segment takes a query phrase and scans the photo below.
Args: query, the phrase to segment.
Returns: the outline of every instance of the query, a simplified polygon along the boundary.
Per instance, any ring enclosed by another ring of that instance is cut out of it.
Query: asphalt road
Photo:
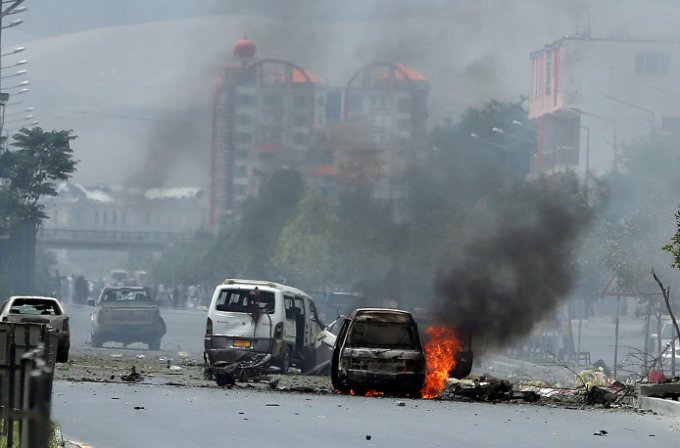
[[[203,340],[207,311],[201,310],[162,308],[161,313],[167,324],[167,333],[162,342],[160,352],[152,352],[160,357],[173,358],[181,351],[187,352],[193,359],[201,360],[203,355]],[[148,353],[146,344],[133,344],[126,348],[116,343],[106,343],[103,349],[92,348],[90,341],[90,316],[94,308],[83,305],[67,304],[67,310],[71,318],[71,350],[74,355],[84,354],[109,356],[113,353]],[[590,351],[592,363],[601,358],[609,366],[614,366],[615,322],[612,317],[599,317],[584,320],[581,332],[581,351]],[[644,344],[643,321],[626,316],[620,319],[618,363],[626,363],[628,354],[642,348]],[[575,320],[573,326],[575,345],[577,337],[577,323]]]
[[[161,343],[161,350],[153,352],[161,356],[172,357],[181,351],[189,353],[192,358],[202,359],[203,349],[203,340],[207,315],[207,311],[183,309],[161,308],[161,314],[166,323],[167,332]],[[115,352],[120,353],[121,351],[145,353],[149,351],[146,345],[141,343],[132,344],[126,348],[120,343],[105,343],[104,348],[96,349],[91,346],[90,333],[91,323],[90,316],[95,308],[85,305],[67,304],[67,311],[70,317],[71,339],[71,354],[76,355],[85,354],[107,356]]]
[[[536,447],[571,448],[575,446],[623,447],[675,447],[680,437],[680,422],[673,418],[629,411],[573,410],[531,405],[478,403],[265,392],[252,390],[231,390],[112,384],[54,382],[53,418],[59,422],[65,438],[75,438],[99,448],[230,446],[255,447],[387,447],[394,448],[471,446],[476,447]],[[593,435],[605,429],[607,435]]]

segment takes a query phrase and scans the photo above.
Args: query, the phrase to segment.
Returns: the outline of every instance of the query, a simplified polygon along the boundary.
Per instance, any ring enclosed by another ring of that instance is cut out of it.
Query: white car
[[[69,318],[59,300],[53,297],[35,296],[12,296],[4,303],[0,312],[0,319],[2,322],[17,323],[32,323],[45,324],[51,327],[56,331],[58,344],[56,361],[63,363],[68,361],[70,346],[70,337]]]
[[[229,380],[226,370],[240,368],[247,365],[261,367],[271,362],[286,374],[293,362],[305,372],[316,366],[316,354],[315,343],[321,327],[313,299],[301,290],[285,285],[265,281],[234,279],[227,279],[215,289],[208,312],[204,342],[206,361],[214,372],[218,385],[226,385]]]

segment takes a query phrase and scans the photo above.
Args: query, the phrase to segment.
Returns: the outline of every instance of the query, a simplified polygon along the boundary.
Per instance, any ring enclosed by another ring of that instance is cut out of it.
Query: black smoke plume
[[[454,255],[448,267],[438,275],[435,287],[438,295],[436,309],[441,320],[472,335],[476,352],[491,347],[501,347],[529,334],[536,324],[549,317],[568,293],[574,283],[576,274],[574,255],[578,237],[589,221],[589,211],[574,175],[565,174],[538,179],[501,194],[475,209],[471,221],[475,236],[464,245],[461,253]]]

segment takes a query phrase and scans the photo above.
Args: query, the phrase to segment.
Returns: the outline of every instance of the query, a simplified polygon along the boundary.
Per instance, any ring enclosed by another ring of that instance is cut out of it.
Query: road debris
[[[604,430],[600,430],[594,433],[593,434],[593,435],[598,436],[606,436],[608,433],[608,431]]]
[[[142,381],[143,377],[136,371],[136,367],[133,365],[131,368],[130,373],[128,374],[121,375],[121,379],[124,381],[129,382],[137,382]]]

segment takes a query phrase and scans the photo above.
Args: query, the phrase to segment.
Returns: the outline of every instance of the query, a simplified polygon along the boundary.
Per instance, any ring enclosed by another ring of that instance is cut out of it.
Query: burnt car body
[[[70,347],[70,331],[69,318],[59,300],[53,297],[35,296],[12,296],[5,302],[0,311],[0,319],[2,322],[15,323],[34,323],[47,325],[55,330],[57,337],[57,352],[56,361],[62,363],[68,361]]]
[[[377,391],[419,397],[425,378],[425,357],[418,331],[418,326],[410,313],[402,310],[385,308],[360,308],[353,311],[349,316],[344,318],[336,339],[331,360],[331,377],[334,389],[342,393],[352,392],[358,394],[362,394],[368,391]]]
[[[166,332],[166,324],[161,316],[158,303],[152,300],[149,289],[144,287],[120,286],[108,286],[103,288],[96,302],[92,300],[87,303],[95,308],[91,320],[91,341],[93,347],[102,347],[105,342],[119,342],[126,345],[137,342],[146,343],[151,350],[160,350],[161,340]]]

